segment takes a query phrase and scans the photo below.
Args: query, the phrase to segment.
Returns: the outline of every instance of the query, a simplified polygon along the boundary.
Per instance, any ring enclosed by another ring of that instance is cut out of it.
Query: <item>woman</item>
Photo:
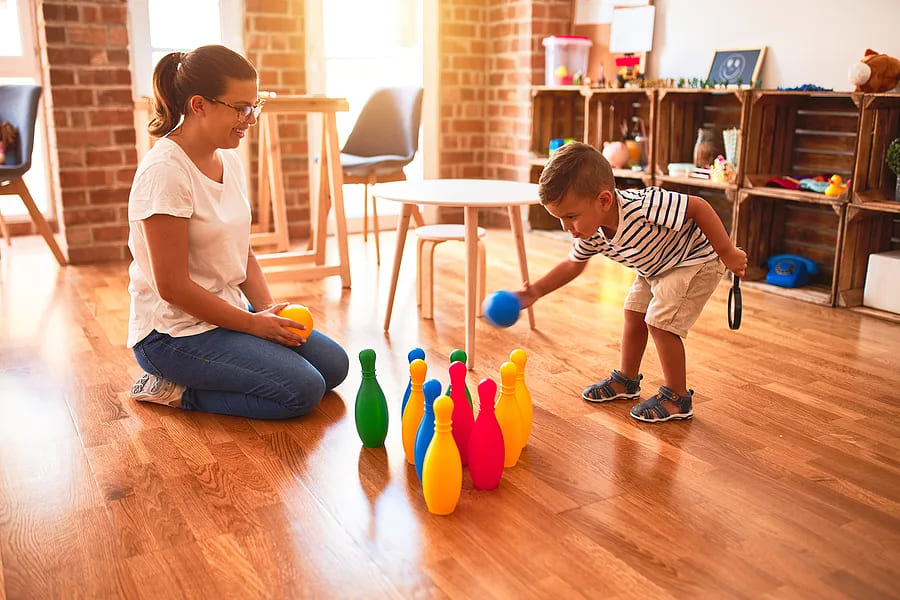
[[[325,392],[342,382],[348,371],[348,355],[338,344],[315,329],[306,341],[286,328],[304,326],[276,314],[288,304],[274,302],[250,245],[251,216],[242,166],[235,150],[262,110],[256,70],[244,57],[222,46],[210,44],[186,53],[172,52],[161,59],[154,72],[155,117],[148,128],[152,136],[162,136],[139,164],[129,198],[129,247],[134,258],[129,270],[131,302],[128,342],[145,374],[132,386],[132,398],[191,410],[267,419],[289,418],[306,414],[320,402]],[[257,312],[246,310],[247,301]]]

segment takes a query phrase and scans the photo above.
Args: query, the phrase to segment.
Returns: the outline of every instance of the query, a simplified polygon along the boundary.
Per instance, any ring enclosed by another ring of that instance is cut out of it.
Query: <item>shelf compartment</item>
[[[766,180],[787,175],[797,177],[838,174],[846,181],[853,175],[863,95],[855,93],[817,93],[766,91],[756,90],[751,92],[748,123],[744,132],[746,138],[741,179],[744,188],[752,188],[755,194],[778,198],[794,199],[800,202],[814,202],[816,197],[827,198],[821,203],[847,202],[851,199],[849,190],[840,196],[832,198],[810,192],[764,186]]]
[[[642,163],[648,172],[652,164],[655,114],[654,89],[624,89],[596,89],[591,91],[587,98],[587,127],[585,141],[602,151],[604,142],[622,141],[621,123],[625,122],[630,132],[634,116],[643,119],[646,125],[646,138]],[[616,171],[627,171],[627,169],[617,169]]]
[[[745,278],[749,283],[758,282],[755,286],[774,293],[828,306],[834,306],[836,291],[840,241],[842,237],[845,204],[840,202],[825,203],[801,201],[758,194],[742,189],[738,194],[733,237],[737,246],[743,248],[748,256],[748,268]],[[771,256],[784,253],[800,255],[810,259],[818,264],[820,271],[807,285],[799,288],[783,288],[766,284],[764,280],[768,271],[766,263]]]
[[[742,175],[743,161],[742,155],[745,135],[744,128],[747,117],[748,92],[744,90],[706,89],[659,89],[657,93],[655,135],[654,173],[657,178],[668,175],[667,166],[671,163],[693,163],[693,153],[698,131],[701,127],[717,129],[720,136],[723,129],[737,128],[742,131],[737,148],[737,182]]]
[[[655,179],[655,185],[667,190],[701,197],[711,205],[720,218],[728,234],[732,235],[734,227],[734,212],[737,195],[736,189],[729,187],[720,187],[700,186],[696,185],[697,182],[712,183],[706,180],[698,180],[694,178],[680,177],[665,177],[665,181],[661,181],[658,175]]]
[[[532,87],[532,117],[531,150],[534,160],[541,159],[547,160],[550,140],[558,138],[571,138],[583,142],[585,135],[585,125],[586,99],[585,94],[589,93],[589,88],[576,86],[554,87]]]
[[[900,137],[900,93],[888,93],[886,94],[866,94],[863,99],[860,121],[857,155],[853,180],[853,202],[878,207],[883,203],[895,203],[896,177],[885,164],[887,149],[893,139]]]
[[[900,249],[900,205],[890,210],[877,210],[865,205],[850,204],[847,208],[846,221],[843,234],[837,293],[837,305],[860,312],[900,323],[900,314],[862,306],[864,290],[868,267],[869,256],[874,253]]]

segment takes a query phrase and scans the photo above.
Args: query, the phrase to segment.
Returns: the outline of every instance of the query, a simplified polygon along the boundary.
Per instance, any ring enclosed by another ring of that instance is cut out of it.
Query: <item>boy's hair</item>
[[[610,165],[598,150],[591,145],[579,142],[569,142],[555,151],[543,170],[539,180],[539,195],[542,205],[552,205],[561,201],[568,191],[581,198],[594,198],[603,191],[615,189],[615,179]]]

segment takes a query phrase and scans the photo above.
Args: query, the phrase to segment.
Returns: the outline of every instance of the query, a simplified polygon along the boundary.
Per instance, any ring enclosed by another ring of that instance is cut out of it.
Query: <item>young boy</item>
[[[650,332],[657,348],[666,384],[652,397],[630,409],[632,418],[651,423],[692,418],[692,393],[686,386],[685,359],[683,341],[727,269],[743,277],[747,264],[746,254],[732,244],[717,214],[704,199],[652,187],[639,190],[616,190],[612,168],[599,151],[587,144],[571,142],[556,150],[541,174],[539,196],[546,210],[575,238],[568,257],[540,279],[518,291],[523,308],[581,275],[589,258],[598,253],[636,270],[636,279],[626,299],[620,368],[612,371],[607,378],[583,390],[584,401],[605,402],[617,399],[638,400],[640,393],[640,365]]]

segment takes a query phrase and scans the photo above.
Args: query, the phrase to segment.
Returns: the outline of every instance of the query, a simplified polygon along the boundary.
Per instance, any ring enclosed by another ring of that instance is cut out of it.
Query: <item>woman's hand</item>
[[[300,346],[304,340],[298,335],[286,328],[291,327],[303,330],[307,328],[304,325],[295,321],[281,317],[277,314],[289,304],[287,301],[273,304],[258,312],[251,314],[251,327],[249,333],[261,338],[278,343],[285,346],[292,347]]]
[[[745,274],[748,261],[746,253],[742,250],[732,245],[730,249],[720,257],[726,268],[730,270],[736,275],[743,277]]]

